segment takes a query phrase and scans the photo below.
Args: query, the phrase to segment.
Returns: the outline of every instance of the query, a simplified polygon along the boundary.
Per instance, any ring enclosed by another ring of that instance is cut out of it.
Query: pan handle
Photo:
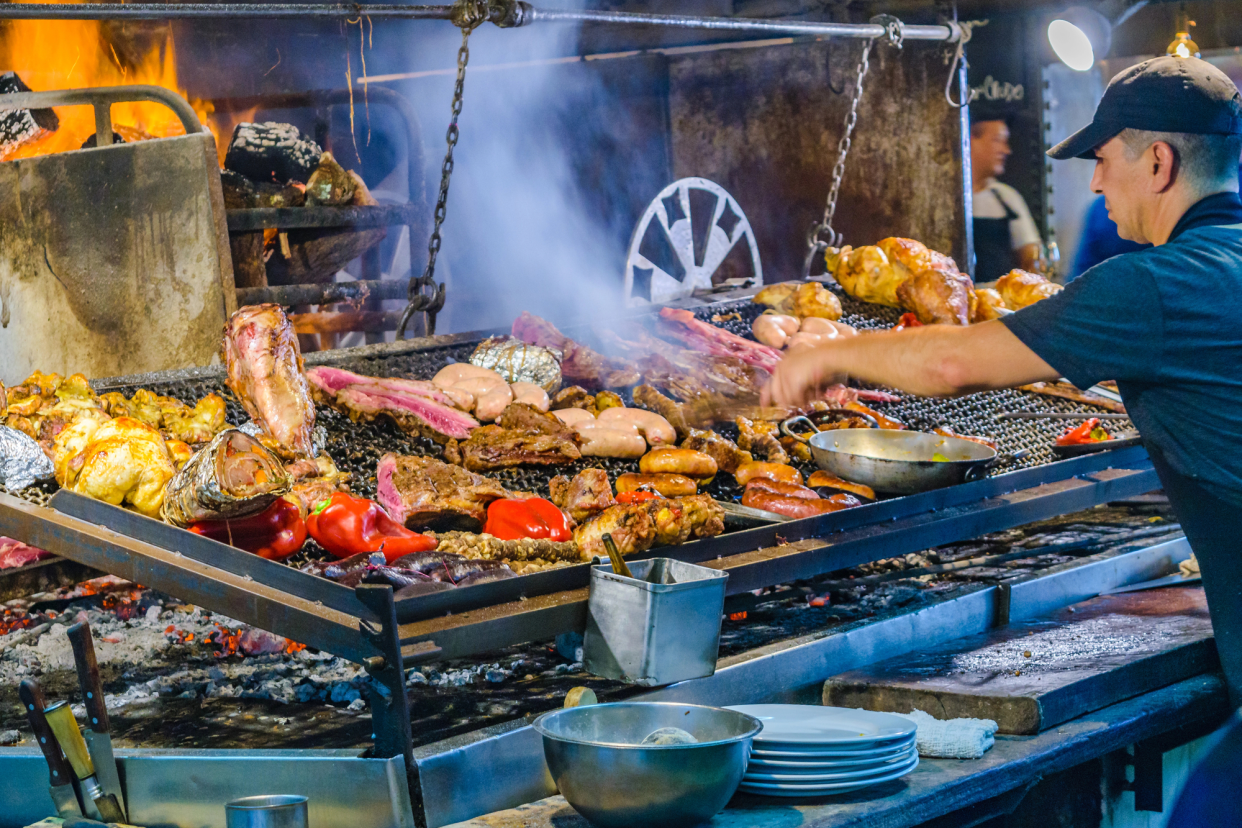
[[[1023,449],[1016,452],[998,455],[991,459],[977,464],[969,468],[964,477],[963,482],[973,482],[983,479],[989,471],[997,467],[1011,465],[1031,454],[1031,449]]]
[[[808,417],[799,415],[794,417],[789,418],[781,422],[780,427],[781,432],[785,435],[805,443],[809,441],[809,435],[792,431],[791,424],[804,424],[808,426],[812,429],[812,433],[817,433],[821,430]]]

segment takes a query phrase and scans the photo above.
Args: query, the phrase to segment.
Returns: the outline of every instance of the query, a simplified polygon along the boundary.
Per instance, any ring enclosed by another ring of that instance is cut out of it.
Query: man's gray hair
[[[1188,186],[1198,193],[1209,193],[1223,190],[1238,191],[1240,154],[1242,156],[1242,135],[1199,134],[1140,130],[1126,128],[1118,136],[1126,147],[1126,157],[1132,161],[1154,143],[1164,142],[1174,149],[1178,162],[1180,175],[1184,176]]]

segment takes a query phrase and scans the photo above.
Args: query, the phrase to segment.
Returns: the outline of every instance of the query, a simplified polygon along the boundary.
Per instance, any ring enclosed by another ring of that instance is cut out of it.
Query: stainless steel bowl
[[[999,460],[996,450],[971,440],[912,431],[873,429],[839,429],[815,433],[809,437],[812,454],[818,466],[848,481],[864,484],[880,492],[899,494],[911,494],[979,479]],[[934,454],[940,454],[946,460],[932,460]]]
[[[563,709],[543,714],[532,725],[542,736],[547,764],[562,795],[581,814],[599,828],[684,828],[707,821],[724,807],[739,786],[748,762],[752,739],[762,728],[761,722],[752,716],[721,708],[676,703],[618,703]],[[698,743],[679,745],[641,745],[651,732],[666,727],[680,728],[695,737]]]

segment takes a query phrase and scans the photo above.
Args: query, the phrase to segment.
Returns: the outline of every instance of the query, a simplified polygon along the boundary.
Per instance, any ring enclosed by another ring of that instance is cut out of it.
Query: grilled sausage
[[[646,474],[624,473],[616,478],[615,485],[617,493],[621,493],[639,490],[644,487],[652,488],[664,496],[669,498],[695,495],[697,491],[697,484],[689,478],[679,474]]]
[[[799,324],[797,318],[779,314],[763,313],[752,324],[752,334],[761,343],[778,349],[783,348],[790,336],[798,331]]]
[[[660,414],[642,409],[623,407],[613,407],[600,410],[598,420],[602,422],[620,422],[632,424],[639,430],[653,448],[674,443],[677,436],[672,425]]]
[[[875,491],[870,487],[844,480],[824,470],[816,470],[807,481],[807,485],[812,488],[827,487],[849,492],[869,500],[875,500]]]
[[[621,423],[612,428],[605,424],[584,422],[573,425],[582,441],[581,452],[583,456],[589,456],[623,458],[633,458],[642,457],[647,450],[647,444],[635,428],[625,428]]]
[[[452,389],[466,391],[475,395],[475,415],[481,422],[490,422],[495,420],[513,400],[513,392],[505,381],[483,377],[466,378],[453,386]]]
[[[534,383],[526,382],[517,382],[509,384],[512,392],[514,401],[528,404],[540,411],[547,412],[550,406],[550,399],[546,391],[540,386]]]
[[[503,377],[498,373],[490,369],[483,368],[467,363],[455,363],[444,367],[435,375],[432,381],[438,388],[449,388],[465,379],[484,378],[491,378],[503,382]]]
[[[748,488],[742,499],[742,505],[775,513],[797,519],[825,514],[860,505],[860,501],[851,495],[840,494],[827,498],[813,500],[782,495],[758,489]]]
[[[747,492],[754,490],[765,491],[785,496],[811,500],[820,499],[820,495],[811,489],[801,485],[777,481],[761,477],[750,480],[746,487]]]
[[[644,455],[640,461],[640,471],[646,474],[663,473],[680,474],[703,483],[710,481],[717,473],[717,464],[714,458],[701,452],[688,449],[674,448],[657,448]]]
[[[787,353],[794,353],[815,348],[824,343],[828,338],[818,333],[800,332],[789,338],[786,348]]]
[[[762,462],[753,462],[741,465],[735,473],[735,477],[740,485],[746,486],[753,479],[760,478],[801,485],[803,480],[801,473],[795,468],[786,464]]]
[[[551,413],[567,425],[573,427],[580,423],[592,423],[596,421],[596,417],[590,412],[586,410],[577,408],[567,408],[553,411]]]
[[[856,335],[857,330],[848,325],[820,317],[809,317],[802,320],[800,331],[802,332],[820,335],[826,340],[847,336]]]

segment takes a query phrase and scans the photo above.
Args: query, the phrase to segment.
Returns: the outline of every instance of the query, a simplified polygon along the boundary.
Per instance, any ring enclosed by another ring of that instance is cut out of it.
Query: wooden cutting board
[[[824,683],[824,705],[906,713],[916,708],[942,719],[969,717],[996,720],[1002,734],[1032,734],[1104,707],[1219,667],[1203,589],[1191,587],[1174,587],[1099,597],[1061,610],[1049,618],[1016,624],[835,676]]]

